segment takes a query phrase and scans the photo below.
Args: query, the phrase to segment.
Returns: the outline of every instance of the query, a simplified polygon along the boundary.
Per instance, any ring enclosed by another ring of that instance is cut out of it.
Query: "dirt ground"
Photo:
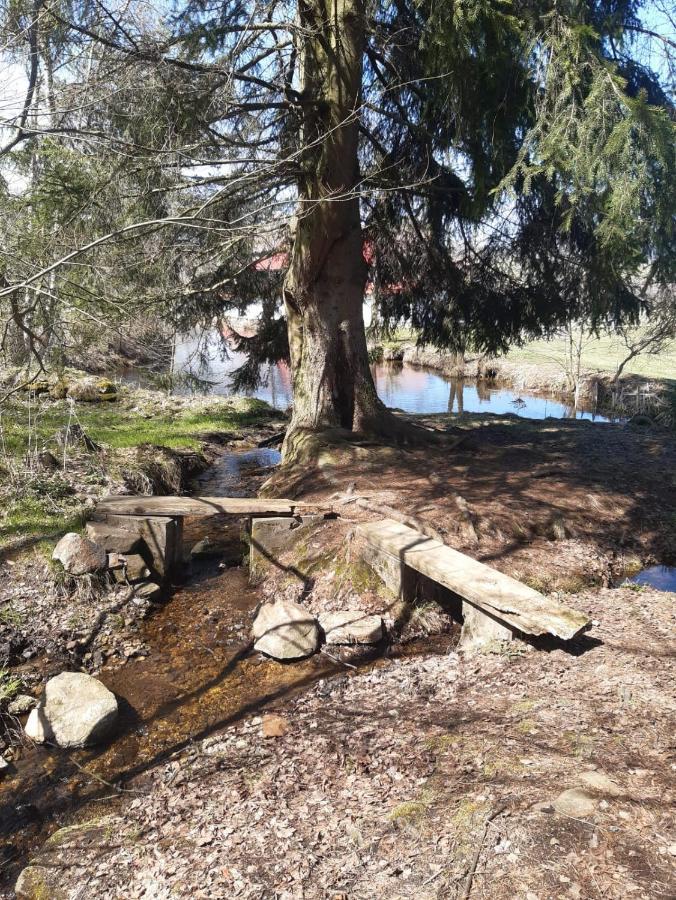
[[[377,898],[612,898],[670,898],[676,894],[676,835],[674,827],[676,594],[616,585],[621,577],[649,563],[675,561],[676,449],[669,433],[573,422],[469,418],[462,427],[444,417],[425,417],[428,424],[464,438],[457,448],[402,451],[368,446],[318,446],[314,466],[275,475],[267,490],[333,502],[341,519],[310,534],[259,587],[261,597],[288,594],[314,610],[356,607],[387,613],[392,601],[355,561],[354,526],[390,507],[440,533],[446,542],[590,614],[593,629],[570,645],[508,643],[471,657],[457,651],[440,615],[420,623],[423,632],[448,632],[361,659],[349,652],[341,664],[294,676],[294,667],[251,658],[232,663],[266,688],[218,723],[219,683],[208,682],[210,729],[188,726],[173,703],[169,725],[181,729],[181,740],[121,780],[122,793],[98,784],[98,794],[57,824],[77,823],[56,833],[34,857],[23,883],[36,889],[26,897],[83,898],[248,898],[362,900]],[[211,612],[222,590],[205,575],[180,596],[184,627],[204,588]],[[140,684],[162,646],[161,636],[148,659],[136,660],[125,676],[127,685]],[[180,642],[186,662],[218,625],[195,619],[195,646]],[[266,690],[277,670],[279,690]],[[177,682],[177,702],[186,688]]]
[[[362,513],[347,495],[373,502],[372,519],[380,506],[387,505],[436,530],[446,543],[544,591],[574,591],[593,584],[604,586],[653,562],[668,564],[676,561],[676,441],[672,431],[567,420],[527,420],[516,417],[429,415],[415,418],[418,422],[461,439],[458,447],[399,450],[388,447],[316,445],[310,454],[311,464],[273,477],[270,489],[306,499],[333,499],[341,516],[360,519]]]
[[[383,661],[371,669],[317,682],[307,693],[271,704],[282,719],[279,738],[261,736],[269,709],[195,743],[125,787],[132,792],[103,819],[88,808],[93,823],[59,835],[34,862],[57,872],[60,897],[131,898],[403,898],[483,897],[488,898],[665,898],[674,896],[674,797],[673,594],[625,589],[599,589],[579,595],[576,603],[598,617],[594,630],[571,651],[520,649],[465,659],[452,651]],[[553,805],[562,792],[577,789],[585,808],[558,813]]]

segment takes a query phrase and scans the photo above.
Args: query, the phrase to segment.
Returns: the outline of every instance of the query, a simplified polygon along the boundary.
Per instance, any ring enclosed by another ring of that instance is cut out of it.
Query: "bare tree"
[[[651,299],[645,323],[638,327],[620,326],[617,331],[626,351],[616,366],[612,384],[613,395],[617,397],[621,377],[626,366],[634,359],[642,355],[657,355],[663,353],[676,339],[676,295],[670,290],[661,290]]]

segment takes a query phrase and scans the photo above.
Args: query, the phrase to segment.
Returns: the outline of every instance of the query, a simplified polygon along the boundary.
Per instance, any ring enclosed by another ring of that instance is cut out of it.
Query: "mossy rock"
[[[51,835],[33,860],[20,874],[15,887],[17,900],[65,900],[72,895],[68,881],[68,871],[73,864],[81,865],[84,848],[103,846],[110,841],[115,833],[117,820],[111,816],[107,816],[61,828]]]
[[[64,378],[59,378],[55,383],[51,385],[49,392],[52,399],[65,399],[68,393],[69,382]]]
[[[49,392],[51,386],[49,381],[45,379],[40,379],[27,382],[21,385],[21,390],[33,395],[40,395]]]
[[[104,378],[92,378],[90,377],[75,381],[70,383],[67,388],[67,396],[72,399],[82,402],[97,402],[116,401],[118,398],[117,386],[109,380]]]
[[[60,874],[58,869],[39,865],[29,865],[20,874],[15,887],[16,900],[67,900],[67,893],[57,885],[57,880]]]

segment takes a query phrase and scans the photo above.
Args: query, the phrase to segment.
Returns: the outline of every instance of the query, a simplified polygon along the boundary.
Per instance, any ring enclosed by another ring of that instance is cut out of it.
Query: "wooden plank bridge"
[[[501,572],[393,519],[384,519],[358,525],[357,532],[362,538],[364,558],[397,594],[402,594],[407,569],[425,576],[461,598],[465,634],[471,643],[509,639],[516,633],[537,636],[548,634],[564,640],[575,639],[591,625],[587,616],[552,599]],[[217,497],[149,496],[105,496],[98,504],[92,522],[87,526],[90,537],[110,549],[121,533],[132,532],[142,539],[153,559],[155,569],[163,578],[183,563],[183,518],[228,515],[250,518],[251,573],[263,560],[272,558],[298,537],[298,524],[315,524],[335,514],[330,505],[283,499]]]

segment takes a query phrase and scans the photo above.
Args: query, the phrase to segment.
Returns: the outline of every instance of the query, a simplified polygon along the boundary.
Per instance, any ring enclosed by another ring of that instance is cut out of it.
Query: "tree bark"
[[[378,398],[369,367],[362,308],[366,276],[360,214],[358,148],[359,110],[365,40],[363,0],[299,0],[298,13],[301,28],[299,104],[300,108],[301,174],[298,181],[298,205],[290,264],[284,284],[294,394],[291,430],[336,427],[362,431],[386,412]]]

